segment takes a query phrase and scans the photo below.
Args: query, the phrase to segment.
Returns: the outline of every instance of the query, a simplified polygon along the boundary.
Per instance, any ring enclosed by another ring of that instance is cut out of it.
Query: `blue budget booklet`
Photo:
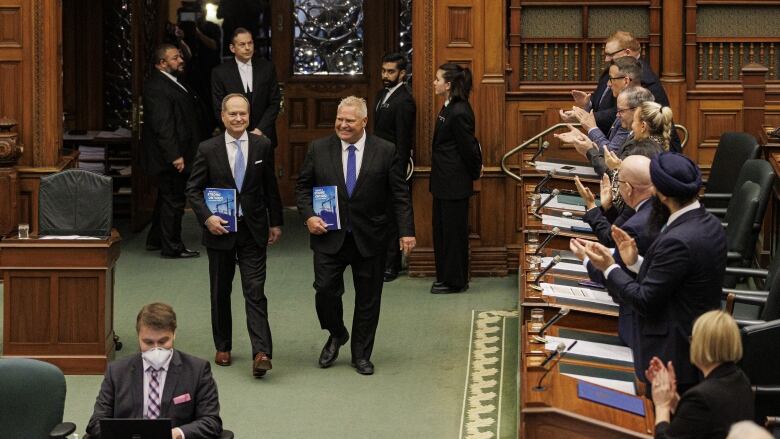
[[[327,230],[340,230],[341,227],[339,215],[337,186],[317,186],[313,188],[313,208],[315,215],[321,218],[327,224]]]
[[[230,232],[237,232],[237,215],[236,190],[227,188],[206,188],[204,191],[204,197],[206,205],[213,215],[216,215],[229,223],[223,225],[224,228]]]

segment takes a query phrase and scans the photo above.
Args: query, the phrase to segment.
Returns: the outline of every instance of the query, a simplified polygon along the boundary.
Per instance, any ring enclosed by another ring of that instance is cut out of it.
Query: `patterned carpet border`
[[[491,311],[472,311],[472,326],[467,374],[464,395],[460,439],[485,439],[498,438],[501,433],[501,420],[503,381],[502,367],[516,363],[510,358],[505,358],[505,354],[512,351],[503,345],[506,337],[506,318],[518,318],[517,310],[495,310]],[[512,389],[512,395],[517,392]]]

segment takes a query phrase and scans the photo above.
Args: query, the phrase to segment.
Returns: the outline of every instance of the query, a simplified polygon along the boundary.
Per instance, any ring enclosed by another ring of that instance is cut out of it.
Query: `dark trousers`
[[[468,256],[469,247],[468,238],[468,199],[447,200],[433,197],[433,221],[432,228],[437,282],[442,282],[451,288],[463,288],[468,282],[469,261]]]
[[[385,261],[385,270],[397,272],[401,270],[401,263],[402,261],[399,241],[400,237],[396,220],[395,210],[391,203],[388,203],[387,211],[388,221],[386,231],[386,241],[387,243]]]
[[[370,358],[373,348],[376,330],[379,318],[381,297],[383,285],[384,254],[380,253],[370,257],[361,256],[351,234],[347,234],[342,248],[335,254],[327,254],[314,251],[315,291],[315,305],[321,328],[327,330],[335,337],[343,337],[347,332],[343,319],[343,310],[342,297],[344,293],[343,273],[348,265],[352,268],[354,286],[356,293],[352,330],[351,347],[353,360]]]
[[[266,277],[266,246],[259,246],[244,223],[239,220],[235,247],[228,250],[208,249],[211,302],[211,315],[213,339],[217,350],[227,352],[232,350],[232,327],[231,298],[232,286],[237,258],[240,272],[245,305],[247,327],[252,347],[252,356],[262,351],[272,358],[272,341],[270,327],[268,322],[267,299],[264,293],[264,284]]]
[[[172,170],[161,173],[158,177],[158,192],[150,229],[147,236],[147,246],[161,246],[161,253],[168,255],[176,255],[185,249],[181,236],[181,223],[186,201],[185,194],[187,175]]]

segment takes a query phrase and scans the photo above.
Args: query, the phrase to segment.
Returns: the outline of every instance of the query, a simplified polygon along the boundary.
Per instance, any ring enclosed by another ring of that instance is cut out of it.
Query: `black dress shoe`
[[[150,244],[146,244],[146,251],[159,251],[161,250],[161,246],[159,245]]]
[[[340,347],[348,341],[349,337],[348,333],[345,337],[341,338],[330,336],[328,339],[321,352],[318,363],[321,368],[327,368],[333,365],[338,356]]]
[[[363,359],[355,359],[350,365],[355,368],[358,373],[364,375],[372,375],[374,372],[374,366],[369,360]]]
[[[386,282],[390,282],[394,280],[398,277],[398,273],[399,274],[397,270],[385,270],[383,276],[383,281]]]
[[[168,259],[187,258],[192,258],[199,257],[200,253],[197,251],[190,250],[186,248],[179,252],[180,253],[168,254],[162,253],[160,257]]]
[[[446,284],[443,283],[445,282],[439,281],[435,281],[432,286],[435,287],[440,287]]]
[[[468,283],[464,286],[459,288],[451,287],[446,284],[442,283],[441,285],[434,284],[431,288],[430,292],[433,294],[446,294],[459,293],[468,290]]]

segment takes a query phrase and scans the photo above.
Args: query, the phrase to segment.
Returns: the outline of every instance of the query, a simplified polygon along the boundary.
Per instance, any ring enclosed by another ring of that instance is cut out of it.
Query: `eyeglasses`
[[[619,76],[613,77],[610,76],[608,79],[609,82],[613,82],[611,81],[625,78],[627,77],[624,74],[623,76]]]
[[[628,107],[630,108],[621,109],[617,109],[617,115],[619,116],[623,114],[623,113],[627,111],[633,110],[637,107]]]
[[[632,187],[632,184],[630,182],[623,180],[617,179],[618,183],[623,183],[629,186],[630,187]]]
[[[614,55],[629,49],[622,48],[618,50],[611,53],[605,51],[604,54],[605,57],[614,57]]]

